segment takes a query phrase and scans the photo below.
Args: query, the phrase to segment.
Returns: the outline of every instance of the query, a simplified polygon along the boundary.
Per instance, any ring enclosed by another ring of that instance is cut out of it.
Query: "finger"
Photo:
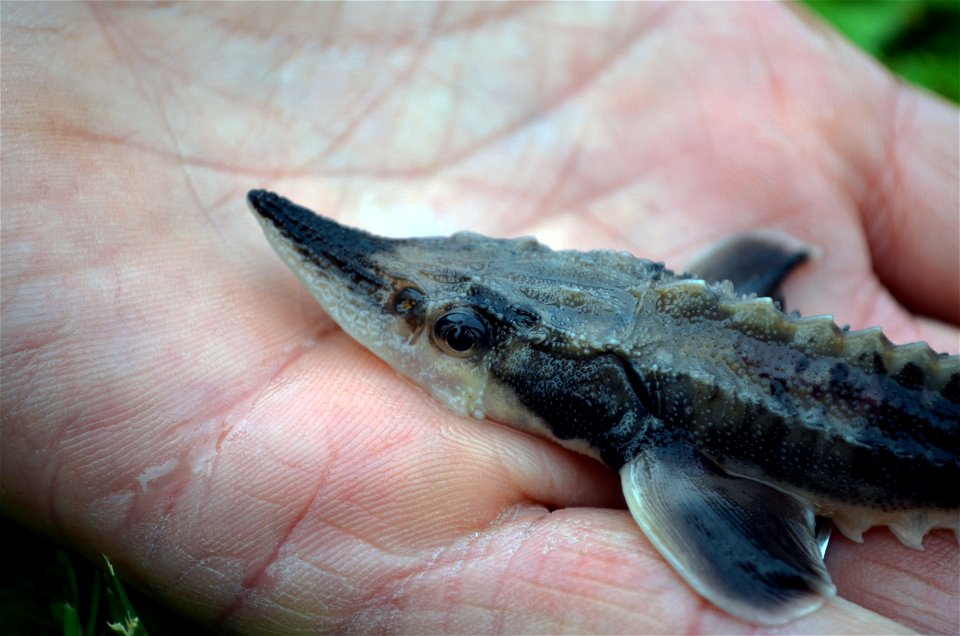
[[[936,98],[902,85],[891,86],[889,94],[882,99],[888,106],[882,114],[883,147],[877,151],[866,166],[866,187],[860,202],[860,208],[872,255],[874,268],[881,280],[905,306],[916,312],[956,324],[960,323],[960,199],[957,186],[960,175],[960,160],[957,142],[960,126],[956,108]]]
[[[277,422],[289,430],[286,438],[273,441],[275,448],[300,446],[312,439],[319,450],[305,472],[329,476],[317,496],[334,503],[347,501],[382,520],[390,549],[408,550],[453,540],[491,524],[506,508],[533,503],[552,508],[575,506],[622,506],[619,483],[614,474],[597,463],[575,455],[552,444],[493,423],[457,417],[433,402],[422,390],[403,379],[339,330],[326,336],[314,354],[303,356],[272,381],[251,417],[264,422]],[[325,517],[335,516],[336,506],[325,507]],[[370,523],[361,530],[375,534]]]
[[[363,631],[536,633],[707,633],[755,631],[756,627],[736,620],[699,598],[660,557],[637,529],[626,512],[601,510],[548,512],[530,508],[519,508],[502,516],[500,523],[433,556],[426,567],[401,582],[386,586],[380,593],[407,608],[402,625],[393,624],[383,613],[364,612]],[[779,628],[764,628],[769,633],[905,633],[900,625],[837,598],[813,614]]]
[[[954,537],[947,531],[934,532],[924,539],[924,551],[913,550],[903,545],[885,530],[878,529],[869,533],[863,545],[836,536],[825,559],[842,595],[853,602],[891,617],[923,633],[957,633],[960,628],[960,598],[956,592],[960,587],[960,551]]]

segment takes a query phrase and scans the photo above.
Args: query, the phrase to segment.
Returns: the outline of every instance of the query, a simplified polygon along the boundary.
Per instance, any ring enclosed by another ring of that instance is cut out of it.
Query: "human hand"
[[[826,29],[788,6],[768,4],[450,5],[283,5],[281,12],[252,5],[27,5],[6,6],[3,15],[3,510],[92,554],[105,552],[132,578],[191,616],[227,629],[248,631],[611,632],[741,631],[749,628],[702,601],[661,560],[623,508],[618,478],[594,462],[505,428],[449,415],[336,329],[270,250],[243,204],[246,189],[265,186],[349,224],[392,235],[445,234],[462,228],[497,235],[533,234],[554,247],[612,247],[682,268],[704,247],[733,232],[777,228],[821,248],[822,258],[794,274],[784,289],[788,305],[810,314],[829,312],[856,328],[880,324],[895,342],[926,340],[939,350],[957,352],[960,297],[958,279],[957,110],[901,85]],[[957,543],[944,531],[929,535],[924,553],[902,547],[884,530],[873,530],[860,546],[836,537],[827,559],[842,596],[920,631],[957,632]],[[899,627],[869,611],[838,601],[784,628],[786,632],[890,632]]]

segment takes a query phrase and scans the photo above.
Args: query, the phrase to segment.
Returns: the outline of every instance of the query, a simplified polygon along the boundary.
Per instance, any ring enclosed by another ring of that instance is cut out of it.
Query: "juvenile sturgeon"
[[[531,238],[499,239],[463,232],[448,237],[389,239],[341,225],[270,192],[254,189],[247,198],[271,245],[330,315],[348,334],[456,413],[499,422],[542,436],[599,460],[620,474],[629,511],[651,542],[694,590],[730,614],[754,623],[781,624],[813,611],[835,592],[818,544],[814,516],[828,517],[843,534],[857,542],[870,527],[886,524],[904,544],[921,549],[923,536],[934,527],[960,531],[960,356],[934,353],[924,342],[895,347],[878,329],[851,332],[838,328],[828,316],[785,315],[771,297],[790,270],[805,259],[804,251],[755,236],[739,239],[692,269],[699,275],[676,274],[660,264],[611,251],[554,251]]]

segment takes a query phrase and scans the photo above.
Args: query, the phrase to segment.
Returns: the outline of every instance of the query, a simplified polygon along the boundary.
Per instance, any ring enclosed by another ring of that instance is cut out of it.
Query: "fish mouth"
[[[364,231],[343,225],[296,204],[273,192],[257,189],[249,192],[246,198],[265,230],[273,229],[285,243],[305,261],[309,262],[326,275],[341,277],[371,293],[391,287],[391,279],[376,263],[375,256],[391,250],[403,240],[383,238]]]

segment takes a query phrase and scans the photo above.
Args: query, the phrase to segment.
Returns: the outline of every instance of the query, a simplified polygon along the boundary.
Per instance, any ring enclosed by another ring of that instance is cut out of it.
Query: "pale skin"
[[[346,223],[389,234],[443,234],[463,228],[499,236],[534,234],[556,247],[625,249],[682,269],[706,246],[731,233],[761,228],[784,231],[820,249],[819,259],[795,273],[784,290],[789,307],[831,314],[856,328],[880,325],[894,342],[928,341],[936,350],[957,353],[960,318],[957,109],[900,83],[810,16],[780,4],[698,5],[339,5],[281,6],[5,5],[3,9],[2,498],[4,513],[93,555],[107,553],[129,578],[193,618],[229,630],[287,633],[316,630],[436,632],[712,632],[754,630],[699,599],[658,556],[625,510],[617,476],[592,461],[507,428],[450,415],[345,335],[317,306],[269,248],[243,201],[246,189],[265,186]],[[772,633],[886,633],[913,630],[955,633],[958,629],[958,547],[945,530],[928,534],[922,553],[900,545],[885,529],[874,529],[861,545],[836,537],[826,560],[843,599]]]

